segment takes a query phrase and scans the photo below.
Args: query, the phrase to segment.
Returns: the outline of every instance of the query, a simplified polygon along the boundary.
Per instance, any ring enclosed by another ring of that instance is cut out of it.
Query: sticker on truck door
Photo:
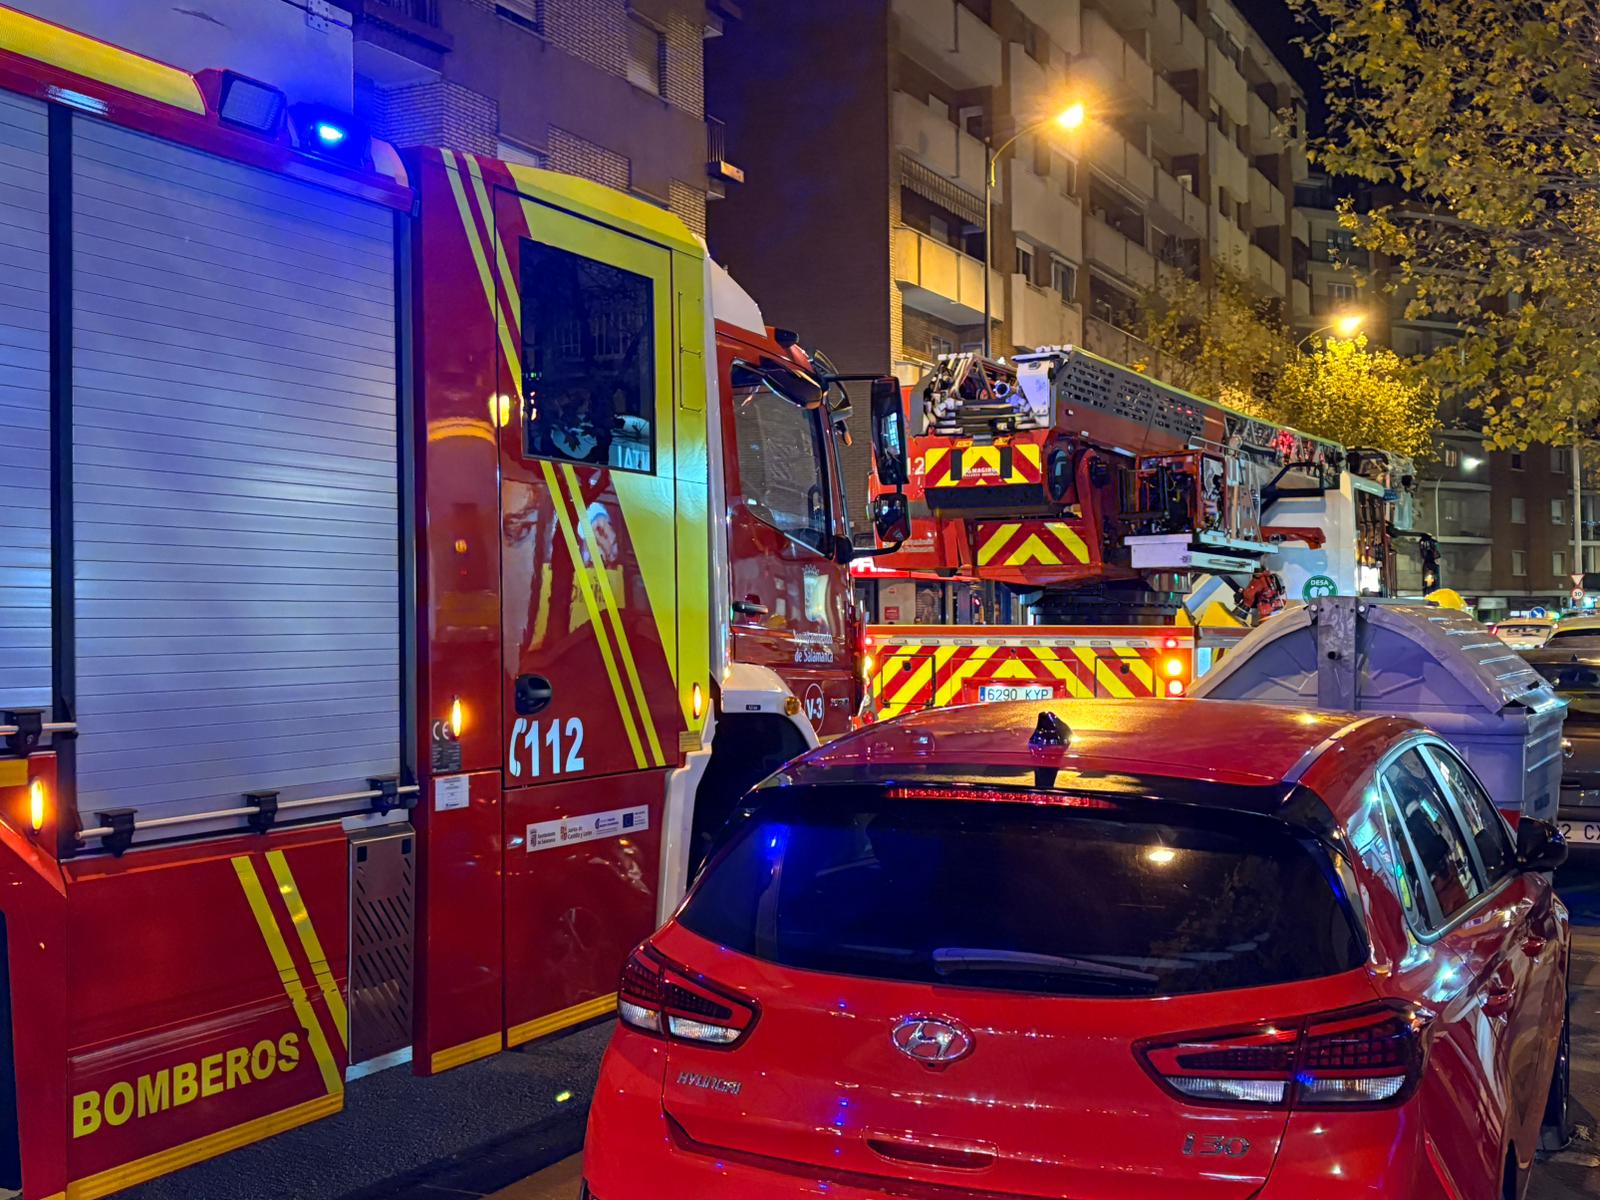
[[[636,807],[530,823],[526,830],[526,851],[531,852],[648,831],[649,826],[649,809],[645,806]]]

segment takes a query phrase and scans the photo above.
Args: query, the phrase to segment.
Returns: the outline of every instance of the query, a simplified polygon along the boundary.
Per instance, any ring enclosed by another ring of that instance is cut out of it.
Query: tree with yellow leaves
[[[1254,416],[1354,447],[1375,447],[1417,459],[1427,455],[1438,427],[1438,394],[1429,377],[1388,349],[1370,348],[1366,338],[1330,339],[1319,344],[1298,341],[1271,304],[1260,301],[1239,274],[1219,266],[1209,286],[1181,276],[1166,278],[1141,301],[1138,334],[1159,356],[1133,366],[1164,381]]]
[[[1329,173],[1355,176],[1391,194],[1364,212],[1347,203],[1340,217],[1360,244],[1390,259],[1390,285],[1407,298],[1407,316],[1457,321],[1465,332],[1460,344],[1435,352],[1427,366],[1446,393],[1482,410],[1485,441],[1495,448],[1523,448],[1533,441],[1559,443],[1592,433],[1600,416],[1600,286],[1600,12],[1591,0],[1291,0],[1309,29],[1304,44],[1323,69],[1330,112],[1329,134],[1311,153]]]

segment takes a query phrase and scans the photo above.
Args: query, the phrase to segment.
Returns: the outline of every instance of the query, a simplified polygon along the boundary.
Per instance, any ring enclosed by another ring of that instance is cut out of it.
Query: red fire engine
[[[1377,451],[1351,451],[1203,400],[1073,347],[1048,347],[1006,363],[968,353],[947,355],[906,396],[913,415],[905,462],[896,467],[911,506],[911,529],[899,549],[855,570],[867,609],[879,623],[869,627],[867,715],[885,718],[913,708],[1021,696],[1179,696],[1248,623],[1312,588],[1346,592],[1394,590],[1393,526],[1407,524],[1403,493],[1409,464]],[[994,605],[981,602],[998,589],[1006,607],[1025,607],[1046,624],[986,625]]]
[[[681,892],[697,828],[697,794],[735,788],[848,724],[860,693],[835,438],[843,402],[791,337],[775,334],[680,221],[648,204],[580,180],[444,150],[398,156],[337,113],[294,105],[278,90],[223,70],[188,74],[0,7],[0,499],[10,519],[0,554],[0,1005],[0,1182],[36,1200],[90,1200],[341,1109],[347,1077],[401,1061],[429,1075],[610,1013],[621,962]]]

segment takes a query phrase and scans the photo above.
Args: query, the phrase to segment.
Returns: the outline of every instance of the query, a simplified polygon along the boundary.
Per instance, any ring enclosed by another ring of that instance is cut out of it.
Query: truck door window
[[[821,409],[808,409],[783,391],[781,373],[757,371],[737,362],[732,369],[734,417],[739,475],[744,503],[756,517],[813,550],[824,551],[831,533],[826,468],[821,442]]]
[[[648,473],[654,470],[655,403],[653,283],[648,277],[525,238],[520,247],[524,450],[530,457],[551,458]]]

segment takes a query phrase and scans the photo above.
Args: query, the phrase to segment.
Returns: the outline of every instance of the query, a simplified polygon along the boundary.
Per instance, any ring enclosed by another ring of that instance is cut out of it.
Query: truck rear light
[[[1139,1044],[1134,1053],[1159,1085],[1181,1099],[1211,1105],[1327,1109],[1387,1106],[1403,1102],[1414,1090],[1423,1066],[1423,1037],[1429,1017],[1414,1009],[1388,1004],[1375,1004],[1286,1022]]]
[[[618,999],[619,1019],[634,1029],[680,1041],[721,1048],[730,1048],[742,1041],[756,1022],[758,1011],[754,1005],[701,978],[668,963],[648,947],[641,947],[631,955],[623,970]]]
[[[29,786],[29,818],[31,830],[36,834],[41,831],[45,822],[47,796],[44,781],[36,778],[32,780]]]

